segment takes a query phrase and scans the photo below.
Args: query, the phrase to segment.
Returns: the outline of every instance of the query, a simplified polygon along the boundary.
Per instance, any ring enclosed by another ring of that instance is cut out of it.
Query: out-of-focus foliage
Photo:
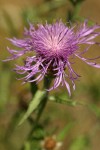
[[[70,150],[89,150],[90,149],[89,146],[89,141],[88,137],[82,136],[79,137],[75,139],[74,140],[69,149]]]
[[[29,91],[31,90],[35,95],[37,90],[37,86],[35,84],[33,89],[29,84],[21,85],[21,81],[15,80],[18,76],[13,70],[12,72],[12,67],[17,60],[9,62],[5,63],[1,61],[2,59],[6,59],[9,54],[7,52],[6,47],[9,46],[13,48],[7,40],[6,38],[11,38],[14,36],[21,37],[24,26],[29,26],[29,21],[35,24],[40,22],[45,23],[45,21],[52,22],[58,19],[62,19],[64,22],[71,21],[73,23],[81,20],[82,21],[86,18],[91,19],[90,24],[96,21],[100,24],[99,15],[100,5],[100,1],[90,0],[47,0],[13,1],[10,0],[6,1],[1,0],[0,3],[0,41],[0,105],[0,150],[20,150],[24,146],[24,150],[41,150],[41,142],[45,137],[49,136],[56,135],[58,141],[62,141],[63,144],[61,148],[63,150],[100,150],[100,141],[99,143],[100,135],[100,88],[99,84],[100,78],[98,74],[100,74],[100,71],[95,69],[93,75],[91,67],[86,70],[84,64],[76,67],[75,69],[79,71],[82,76],[83,73],[83,76],[77,84],[76,90],[77,91],[73,92],[72,98],[68,98],[67,93],[64,88],[60,88],[56,91],[51,92],[49,96],[47,108],[46,108],[40,121],[38,125],[35,129],[34,134],[30,135],[32,133],[31,129],[34,123],[34,114],[33,112],[29,118],[30,111],[31,113],[35,108],[31,108],[27,117],[29,117],[25,123],[20,126],[16,127],[27,109],[32,96]],[[98,50],[95,46],[91,54],[94,58],[94,51],[98,54]],[[18,63],[23,63],[19,58]],[[37,105],[36,101],[31,101]],[[28,137],[28,142],[24,142],[27,140],[26,137]],[[36,109],[35,111],[36,115],[38,113]],[[41,83],[39,87],[41,90]],[[92,79],[96,79],[93,81],[92,83]],[[90,69],[89,72],[87,70]],[[89,81],[91,80],[91,84]],[[100,39],[97,40],[100,41]]]
[[[85,1],[86,0],[70,0],[70,1],[73,5],[74,6]]]

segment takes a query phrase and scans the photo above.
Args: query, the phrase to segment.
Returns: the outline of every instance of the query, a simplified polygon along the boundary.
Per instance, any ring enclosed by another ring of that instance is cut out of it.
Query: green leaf
[[[46,91],[42,91],[38,90],[35,95],[31,102],[30,103],[27,111],[22,118],[18,125],[21,125],[30,115],[38,106],[45,95],[46,93]]]
[[[28,142],[26,142],[24,147],[26,147],[23,149],[27,150],[30,150],[30,143]]]
[[[75,100],[69,99],[63,99],[57,96],[49,96],[49,100],[52,101],[63,104],[71,106],[73,106],[73,107],[78,105],[83,106],[89,106],[83,102],[79,102]]]
[[[72,127],[73,127],[73,123],[70,123],[66,125],[63,129],[57,136],[57,140],[59,141],[63,141],[66,136],[69,132]]]
[[[96,117],[100,118],[100,108],[94,104],[90,104],[92,105],[89,105],[89,108],[95,113]]]
[[[46,136],[46,132],[42,126],[38,125],[37,126],[35,129],[33,134],[32,135],[32,141],[33,139],[38,140],[44,140],[42,139]]]
[[[79,136],[81,137],[76,138],[71,145],[69,149],[70,150],[88,150],[89,146],[89,141],[88,137],[84,136]]]

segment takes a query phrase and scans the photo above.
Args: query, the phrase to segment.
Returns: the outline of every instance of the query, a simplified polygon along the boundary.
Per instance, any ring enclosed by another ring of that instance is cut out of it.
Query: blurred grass
[[[5,106],[9,99],[9,90],[10,84],[11,80],[10,82],[11,78],[11,74],[7,69],[5,70],[4,71],[0,73],[0,111],[2,111],[2,110]]]
[[[85,103],[90,107],[85,107],[77,105],[74,107],[67,105],[55,103],[51,101],[49,102],[42,118],[42,122],[47,118],[47,128],[46,126],[47,131],[51,131],[51,125],[56,127],[55,134],[58,134],[65,125],[70,125],[72,122],[73,126],[66,135],[62,150],[70,149],[69,150],[100,150],[100,141],[99,143],[100,135],[100,128],[99,130],[100,122],[100,70],[89,67],[77,60],[80,64],[80,68],[76,63],[75,69],[83,76],[80,78],[80,82],[76,82],[76,90],[73,94],[73,100],[77,100],[77,102],[81,102]],[[11,48],[11,46],[6,39],[6,37],[11,37],[15,36],[22,37],[23,27],[28,25],[28,21],[32,21],[34,23],[47,21],[50,22],[59,18],[62,18],[62,20],[67,21],[68,13],[69,10],[73,10],[73,7],[68,0],[40,0],[34,1],[36,0],[25,1],[27,0],[19,1],[11,1],[13,0],[3,1],[1,0],[0,11],[0,19],[1,17],[0,24],[0,60],[5,59],[9,55],[7,51],[6,52],[6,48],[9,44]],[[14,66],[14,62],[8,62],[5,64],[0,61],[0,150],[19,150],[25,139],[30,128],[28,121],[21,127],[17,129],[9,136],[8,142],[4,141],[4,136],[9,126],[11,120],[14,115],[19,109],[18,101],[23,94],[23,90],[30,89],[29,84],[21,86],[20,82],[15,80],[15,74],[12,70],[12,66]],[[90,0],[84,2],[78,15],[84,18],[88,18],[94,22],[98,22],[100,25],[100,17],[99,13],[100,9],[100,1]],[[60,88],[50,93],[56,94],[54,93],[57,91],[56,95],[63,99],[67,100],[67,93],[64,88]],[[93,47],[92,54],[91,52],[91,57],[94,56],[94,49],[95,51],[95,55],[99,53],[99,47]],[[28,146],[28,144],[25,145]]]

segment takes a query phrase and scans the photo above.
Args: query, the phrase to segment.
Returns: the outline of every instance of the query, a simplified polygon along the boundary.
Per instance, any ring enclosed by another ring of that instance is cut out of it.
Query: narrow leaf
[[[30,103],[27,111],[22,118],[18,125],[21,125],[30,115],[38,106],[45,95],[46,93],[47,92],[38,90],[35,95],[31,102]]]
[[[73,123],[71,121],[70,123],[66,125],[63,129],[57,136],[57,140],[59,141],[63,141],[66,136],[69,132],[72,127],[73,127]]]

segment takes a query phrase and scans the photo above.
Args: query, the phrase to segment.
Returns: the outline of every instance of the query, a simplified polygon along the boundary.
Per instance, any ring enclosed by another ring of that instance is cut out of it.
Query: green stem
[[[74,8],[72,19],[73,21],[78,18],[81,7],[81,4],[79,2]]]
[[[36,118],[34,122],[35,122],[34,125],[34,126],[31,131],[29,135],[29,139],[30,139],[32,134],[37,126],[39,121],[41,117],[43,112],[48,100],[48,96],[49,92],[47,91],[45,95],[46,96],[42,98],[44,99],[42,99],[40,104],[38,108],[38,112]],[[48,78],[48,77],[47,75],[44,79],[44,84],[43,89],[47,89],[51,86],[50,85],[52,78]]]
[[[42,115],[45,107],[47,103],[48,99],[48,96],[49,92],[47,91],[45,95],[41,101],[41,102],[38,108],[38,112],[36,117],[34,121],[34,125],[31,130],[28,136],[27,140],[28,142],[31,138],[35,130]],[[44,79],[44,84],[43,89],[48,89],[52,80],[52,78],[48,78],[48,77],[47,75]],[[24,146],[20,149],[23,150],[24,150]]]
[[[30,87],[31,85],[30,89],[31,87],[31,91],[32,95],[35,95],[36,91],[37,93],[38,87],[38,86],[36,82],[31,82]],[[32,77],[33,80],[35,77]]]
[[[73,5],[73,11],[69,10],[68,15],[68,21],[72,21],[73,23],[77,18],[78,20],[80,10],[81,8],[82,2],[78,2],[80,3],[75,3],[77,4]]]
[[[34,122],[34,125],[32,129],[29,134],[28,139],[28,140],[31,139],[31,136],[35,130],[42,115],[47,102],[48,98],[48,91],[45,97],[44,97],[40,104],[40,105],[36,118]]]

